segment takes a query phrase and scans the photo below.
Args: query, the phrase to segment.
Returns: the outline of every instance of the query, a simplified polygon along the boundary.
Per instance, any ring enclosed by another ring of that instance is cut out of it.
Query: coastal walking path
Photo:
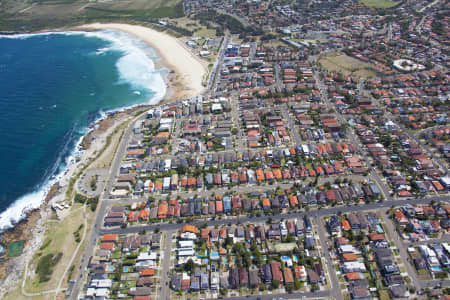
[[[60,279],[60,280],[56,289],[50,290],[34,293],[29,293],[25,291],[25,287],[27,276],[28,266],[28,262],[25,266],[24,275],[22,283],[22,287],[21,291],[23,295],[29,297],[33,297],[42,295],[55,293],[55,295],[54,299],[56,300],[57,296],[60,291],[64,291],[68,289],[64,288],[61,288],[62,283],[68,272],[73,262],[77,255],[79,250],[85,239],[87,230],[86,206],[86,202],[83,206],[84,222],[83,233],[82,237],[75,250],[63,274]]]
[[[35,293],[29,293],[25,291],[25,286],[27,274],[28,262],[25,266],[24,274],[24,278],[22,283],[22,287],[21,291],[24,296],[29,297],[33,297],[42,295],[49,294],[56,292],[56,290],[49,290],[41,292]],[[61,289],[64,290],[66,289]]]
[[[68,272],[73,263],[73,262],[78,254],[80,248],[84,242],[86,236],[87,230],[87,224],[86,205],[87,201],[86,201],[83,206],[84,223],[83,234],[83,235],[74,252],[62,276],[61,277],[57,287],[55,291],[55,294],[54,299],[57,300],[56,299],[58,295],[59,291],[61,291],[61,287],[62,283]]]

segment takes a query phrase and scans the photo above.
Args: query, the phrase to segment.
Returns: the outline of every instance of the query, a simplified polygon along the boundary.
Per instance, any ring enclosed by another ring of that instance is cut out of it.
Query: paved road
[[[394,243],[397,248],[398,248],[401,259],[406,268],[406,270],[411,280],[411,284],[416,287],[421,286],[421,283],[417,275],[413,266],[409,262],[409,256],[406,248],[403,244],[394,226],[392,221],[387,216],[388,211],[383,210],[381,214],[385,225],[385,228],[391,239]]]
[[[280,89],[283,88],[283,83],[281,79],[281,68],[279,64],[277,63],[275,63],[275,86]]]
[[[219,49],[218,58],[217,56],[216,62],[211,72],[207,86],[207,91],[215,90],[215,85],[218,80],[220,77],[221,67],[223,63],[225,50],[229,43],[230,39],[230,36],[227,32],[222,42],[221,48]]]
[[[425,281],[421,281],[421,288],[434,287],[438,285],[439,285],[442,287],[450,287],[450,280],[427,280]]]
[[[450,241],[450,235],[448,234],[443,234],[440,238],[424,240],[416,242],[404,241],[403,243],[409,247],[413,247],[421,245],[430,244],[434,243],[435,242],[443,243],[445,242],[449,243]]]
[[[232,13],[227,12],[221,9],[216,9],[216,11],[220,12],[220,13],[228,15],[236,19],[246,27],[249,27],[250,25],[246,19],[245,18]]]
[[[399,122],[397,122],[396,117],[391,114],[391,112],[387,111],[386,110],[385,116],[388,120],[396,124],[408,137],[416,142],[421,148],[427,152],[430,157],[434,159],[433,161],[438,165],[445,174],[448,174],[448,168],[445,162],[444,163],[439,159],[441,158],[437,157],[433,151],[423,143],[422,143],[418,137],[402,124]],[[371,97],[371,99],[376,106],[380,108],[384,107],[380,104],[380,100],[375,98]]]
[[[56,300],[58,296],[58,294],[61,290],[61,286],[63,283],[63,281],[69,271],[69,270],[78,254],[79,251],[86,237],[87,231],[87,223],[86,208],[87,204],[85,203],[84,202],[83,209],[83,217],[84,224],[82,237],[71,257],[69,262],[67,264],[66,268],[59,281],[55,293],[54,300]]]
[[[261,222],[265,222],[270,219],[275,220],[290,218],[303,218],[305,215],[310,216],[319,217],[337,214],[339,212],[343,213],[361,211],[377,209],[388,208],[392,206],[399,206],[409,204],[413,205],[418,204],[430,203],[432,201],[449,201],[449,196],[438,196],[436,197],[414,199],[408,199],[388,201],[377,203],[367,204],[356,206],[341,206],[301,212],[284,213],[272,216],[250,217],[236,217],[227,219],[205,220],[197,220],[190,223],[191,225],[200,226],[207,223],[210,226],[243,223],[250,222],[254,223]],[[98,232],[101,234],[116,233],[120,234],[135,233],[145,230],[150,231],[158,228],[161,230],[175,230],[180,228],[185,224],[181,223],[167,223],[163,224],[151,224],[122,228],[114,228],[102,229]]]
[[[439,0],[435,0],[435,1],[425,6],[418,10],[418,12],[422,12],[427,9],[435,5],[441,1]]]
[[[79,180],[76,185],[77,192],[85,195],[88,197],[92,197],[99,196],[104,188],[106,177],[109,171],[108,169],[97,169],[93,170],[88,170],[83,174]],[[90,185],[91,179],[96,175],[96,188],[93,192]]]
[[[288,111],[288,109],[286,105],[282,105],[281,108],[284,118],[287,120],[289,129],[290,129],[292,135],[295,143],[297,147],[300,147],[301,145],[301,140],[298,134],[297,128],[296,127]]]
[[[322,252],[324,255],[326,262],[332,285],[331,296],[333,296],[335,300],[344,300],[342,295],[338,277],[337,277],[335,268],[329,252],[327,242],[328,240],[325,233],[325,224],[323,224],[323,218],[319,218],[318,223],[318,229],[319,239],[321,246]]]
[[[389,201],[393,200],[390,193],[388,188],[374,168],[371,168],[371,164],[368,159],[369,155],[360,145],[357,138],[352,129],[348,129],[347,133],[353,143],[357,148],[359,153],[361,154],[362,158],[365,162],[367,167],[370,168],[370,177],[375,180],[377,184],[382,191],[386,199]],[[312,73],[318,85],[321,95],[322,99],[326,104],[328,108],[333,108],[336,112],[336,116],[339,120],[341,124],[346,124],[346,120],[333,104],[329,100],[327,92],[327,87],[316,72]],[[361,82],[361,88],[364,86]]]
[[[408,137],[412,139],[426,151],[430,157],[434,159],[434,162],[446,173],[444,174],[448,174],[448,170],[447,165],[440,160],[430,148],[425,145],[412,133],[403,125],[397,122],[395,122],[406,134]],[[389,111],[387,114],[389,119],[393,121],[395,121],[396,120],[392,120],[392,116]]]
[[[275,294],[271,294],[252,296],[244,296],[230,297],[220,298],[218,299],[231,300],[246,300],[250,299],[254,300],[259,299],[263,300],[284,299],[292,299],[315,298],[323,298],[331,296],[329,291],[318,291],[316,292],[303,292],[293,293]],[[207,298],[207,300],[217,300],[217,298]]]
[[[86,246],[82,261],[80,265],[80,277],[76,279],[70,298],[74,300],[78,298],[83,282],[87,277],[86,271],[89,259],[93,254],[94,249],[97,237],[98,237],[98,230],[102,225],[105,212],[106,203],[101,200],[108,198],[113,185],[115,177],[118,172],[121,162],[126,150],[135,123],[145,118],[146,114],[142,114],[133,121],[129,123],[128,127],[125,129],[115,156],[108,175],[107,176],[105,188],[99,198],[99,207],[95,215],[94,226],[91,231],[87,240]]]
[[[169,300],[170,299],[169,280],[168,273],[170,269],[171,250],[172,242],[172,234],[174,233],[173,229],[168,231],[164,232],[163,236],[164,238],[163,248],[164,250],[164,255],[162,265],[160,278],[161,290],[161,294],[159,298],[159,299],[164,300]]]

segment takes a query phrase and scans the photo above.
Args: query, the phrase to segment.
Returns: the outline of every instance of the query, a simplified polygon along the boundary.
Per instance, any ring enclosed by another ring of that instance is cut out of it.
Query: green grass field
[[[318,62],[319,62],[321,66],[328,70],[341,73],[345,76],[353,76],[365,78],[374,77],[376,74],[376,72],[370,69],[369,70],[370,64],[349,56],[345,54],[335,53],[330,53],[319,58]]]
[[[390,8],[395,6],[400,2],[397,2],[389,0],[361,0],[361,1],[366,7],[375,8],[379,8],[383,9]]]
[[[144,0],[122,1],[115,0],[106,2],[102,1],[68,0],[32,0],[28,1],[0,0],[0,6],[4,9],[0,23],[0,30],[10,31],[21,30],[34,31],[46,28],[51,29],[82,24],[97,22],[132,22],[130,23],[148,22],[148,19],[169,17],[172,18],[184,16],[183,0]]]

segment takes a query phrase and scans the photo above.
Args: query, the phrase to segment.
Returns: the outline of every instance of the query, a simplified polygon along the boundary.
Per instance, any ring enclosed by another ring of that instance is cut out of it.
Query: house
[[[151,288],[147,287],[136,287],[134,288],[130,288],[129,292],[127,293],[131,296],[149,296],[151,293]]]
[[[342,271],[345,273],[354,272],[365,272],[366,270],[365,264],[360,262],[354,261],[350,261],[352,262],[344,262],[342,267]]]
[[[314,249],[315,245],[315,242],[313,237],[311,236],[306,236],[304,240],[304,245],[305,249]]]
[[[181,286],[182,276],[181,274],[173,274],[171,278],[171,282],[170,284],[172,289],[176,291],[180,291],[181,290]]]
[[[409,221],[408,220],[404,214],[401,210],[397,210],[395,213],[394,218],[396,223],[400,225],[408,225]]]
[[[351,291],[352,299],[364,299],[371,298],[370,293],[371,292],[367,289],[355,288]]]
[[[266,264],[262,266],[261,271],[261,277],[264,283],[269,284],[272,282],[272,277],[271,266],[270,264]]]
[[[272,280],[275,280],[281,282],[283,281],[283,277],[281,271],[281,263],[279,262],[271,262],[270,265],[271,266]]]
[[[350,213],[348,216],[348,221],[350,225],[353,230],[359,230],[360,228],[361,223],[358,217],[354,213]]]
[[[139,278],[136,284],[137,287],[149,287],[153,285],[154,283],[154,278],[144,277],[140,277],[142,278]]]
[[[395,285],[404,284],[404,282],[403,277],[399,274],[389,274],[385,276],[383,280],[386,285],[387,286],[391,286]]]
[[[298,266],[294,266],[295,278],[298,280],[302,281],[306,281],[307,278],[306,269],[304,266],[300,266],[296,265]]]
[[[151,249],[158,249],[160,248],[161,234],[162,233],[155,233],[152,235],[151,244]]]
[[[109,242],[116,243],[118,241],[118,237],[117,234],[105,234],[104,236],[103,234],[102,241],[100,242],[104,243],[105,242]]]
[[[327,226],[330,233],[334,233],[339,232],[340,224],[338,217],[335,215],[334,215],[330,217],[327,222]]]
[[[239,282],[241,287],[248,287],[249,283],[249,274],[246,269],[247,268],[240,268],[239,271]]]
[[[409,293],[407,290],[406,286],[404,284],[400,284],[398,285],[394,285],[389,287],[389,293],[392,298],[397,299],[406,299],[409,297]]]
[[[104,250],[108,250],[114,252],[115,248],[115,243],[111,242],[102,242],[100,245],[100,249]]]
[[[209,277],[207,272],[201,272],[200,279],[200,286],[201,290],[205,290],[209,289]]]
[[[211,285],[210,285],[212,290],[218,290],[220,285],[220,279],[219,272],[211,271]]]
[[[317,284],[319,280],[319,278],[316,272],[313,270],[309,268],[306,268],[307,272],[308,282],[311,284]]]
[[[195,291],[199,291],[200,289],[200,279],[197,277],[192,277],[190,283],[190,290]]]
[[[284,280],[284,284],[286,285],[293,284],[294,282],[293,275],[291,269],[286,267],[283,271]]]
[[[239,277],[240,279],[240,273],[239,269],[233,268],[235,269],[231,269],[230,274],[230,284],[232,289],[236,289],[239,288],[240,284]]]
[[[250,288],[253,288],[258,287],[261,282],[261,280],[259,276],[259,272],[258,268],[254,265],[252,265],[249,270],[249,284]]]

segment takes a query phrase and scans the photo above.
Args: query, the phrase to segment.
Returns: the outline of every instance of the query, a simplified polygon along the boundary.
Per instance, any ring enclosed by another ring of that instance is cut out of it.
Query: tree
[[[184,265],[184,271],[188,273],[189,274],[191,274],[195,267],[195,264],[192,259],[189,259]]]
[[[227,295],[228,291],[226,288],[221,288],[220,290],[220,294],[223,296]]]
[[[286,241],[290,243],[294,242],[295,241],[295,237],[290,234],[288,234],[286,238]]]
[[[227,248],[232,246],[233,244],[233,239],[231,237],[227,237],[224,242],[224,248]]]
[[[294,283],[295,290],[298,290],[302,288],[303,287],[303,283],[301,281],[297,280],[295,280]]]
[[[273,280],[271,284],[271,287],[274,289],[278,289],[280,285],[280,281],[276,280]]]

